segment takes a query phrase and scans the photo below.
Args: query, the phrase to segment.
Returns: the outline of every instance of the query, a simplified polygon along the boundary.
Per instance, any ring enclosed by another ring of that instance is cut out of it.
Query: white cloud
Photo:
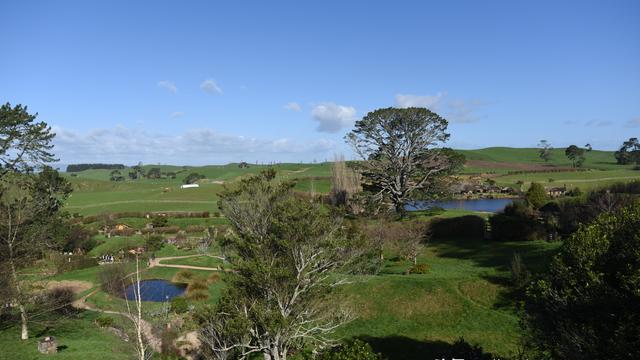
[[[438,113],[452,123],[470,123],[478,121],[480,117],[476,112],[487,103],[477,99],[466,99],[468,100],[458,99],[448,100],[448,96],[447,92],[439,92],[433,95],[397,94],[395,97],[396,105],[401,108],[416,107],[423,107]]]
[[[319,123],[317,129],[319,132],[335,133],[344,128],[352,126],[356,118],[356,110],[354,107],[335,104],[335,103],[328,102],[326,103],[322,103],[314,106],[311,112],[313,119]]]
[[[445,112],[445,118],[453,123],[470,123],[478,121],[480,117],[477,114],[477,110],[481,107],[485,105],[486,103],[480,100],[475,99],[469,100],[463,100],[459,99],[457,100],[453,100],[448,103],[448,108]]]
[[[56,154],[66,163],[90,162],[120,162],[130,164],[140,161],[155,163],[159,161],[178,164],[200,164],[223,163],[242,160],[279,161],[299,161],[301,157],[329,155],[335,151],[336,144],[332,141],[324,139],[300,141],[285,138],[275,139],[267,139],[221,134],[209,129],[191,129],[179,134],[166,134],[152,133],[142,129],[119,127],[105,129],[95,129],[85,132],[79,132],[58,127],[53,129],[56,134],[54,142]]]
[[[626,122],[626,127],[640,127],[640,117],[635,117],[637,118],[633,118]]]
[[[282,107],[286,110],[300,112],[302,109],[300,105],[296,102],[290,102],[285,105]]]
[[[416,107],[424,107],[434,111],[437,109],[443,99],[447,96],[446,92],[439,92],[435,95],[425,95],[403,94],[397,94],[395,98],[397,106],[401,108]]]
[[[184,112],[176,111],[177,112],[173,112],[168,116],[172,119],[176,119],[181,117],[184,116]]]
[[[214,79],[207,79],[201,83],[200,88],[204,91],[211,94],[222,94],[222,89],[219,87]]]
[[[175,84],[173,82],[165,80],[161,80],[163,81],[159,81],[157,84],[158,87],[163,88],[173,93],[175,93],[177,92],[177,88]]]
[[[613,125],[613,123],[612,121],[604,120],[590,120],[585,123],[585,126],[590,127],[590,126],[601,127],[607,127]]]

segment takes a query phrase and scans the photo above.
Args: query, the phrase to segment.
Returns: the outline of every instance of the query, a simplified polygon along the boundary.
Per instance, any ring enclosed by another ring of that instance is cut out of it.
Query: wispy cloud
[[[585,126],[590,127],[607,127],[613,125],[613,123],[612,121],[604,120],[590,120],[585,123]]]
[[[636,117],[627,121],[625,125],[627,127],[633,128],[636,127],[640,127],[640,117]]]
[[[282,107],[286,110],[300,112],[302,109],[300,105],[296,102],[290,102],[285,105]]]
[[[222,90],[218,85],[214,79],[206,79],[201,83],[200,88],[204,91],[211,94],[222,94]]]
[[[356,109],[351,106],[339,105],[331,102],[327,102],[313,106],[311,113],[313,120],[318,122],[317,132],[335,133],[344,128],[352,126],[356,118]]]
[[[176,111],[177,112],[173,112],[168,116],[172,119],[176,119],[181,117],[184,116],[184,112]]]
[[[415,107],[424,107],[434,111],[438,108],[443,99],[447,96],[446,92],[439,92],[435,95],[426,95],[404,94],[398,94],[395,96],[395,100],[398,107],[402,108]]]
[[[122,127],[95,129],[85,132],[81,132],[54,126],[56,153],[63,161],[84,162],[102,162],[106,161],[132,163],[143,161],[147,162],[170,161],[185,163],[193,163],[195,158],[203,163],[226,162],[243,159],[252,159],[264,161],[287,158],[296,159],[304,154],[316,156],[328,156],[337,146],[332,140],[318,139],[304,142],[285,138],[271,139],[222,134],[210,129],[191,129],[179,134],[171,134],[153,133],[142,129]]]
[[[177,92],[177,88],[175,84],[173,82],[166,80],[161,80],[163,81],[158,81],[157,86],[164,89],[168,90],[170,92],[175,93]]]
[[[488,103],[478,99],[455,99],[449,100],[448,92],[439,92],[433,95],[397,94],[395,97],[396,105],[401,108],[416,107],[423,107],[440,114],[452,123],[472,123],[478,121],[481,117],[477,112]]]

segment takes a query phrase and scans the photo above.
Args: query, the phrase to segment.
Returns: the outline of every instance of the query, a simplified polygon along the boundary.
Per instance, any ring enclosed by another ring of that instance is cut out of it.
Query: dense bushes
[[[181,297],[176,297],[171,300],[170,305],[170,310],[175,313],[180,314],[184,313],[188,311],[188,304],[185,298]]]
[[[318,357],[319,360],[381,360],[383,359],[382,355],[375,353],[369,344],[361,340],[356,339],[339,346],[332,348],[321,353]]]
[[[486,221],[481,217],[473,215],[451,218],[435,218],[431,221],[429,229],[430,233],[433,238],[449,238],[454,237],[477,238],[482,239],[484,236]]]
[[[538,358],[567,359],[640,359],[640,280],[640,205],[636,204],[627,208],[601,215],[591,225],[583,226],[574,234],[566,239],[559,253],[553,260],[549,269],[540,280],[534,282],[527,290],[525,323],[530,335],[530,340],[541,353]]]
[[[168,227],[148,228],[142,229],[140,230],[142,234],[156,233],[157,234],[174,234],[179,232],[181,227],[177,226],[166,226]]]
[[[69,287],[56,287],[52,289],[47,291],[41,299],[41,304],[43,308],[51,310],[59,314],[63,315],[72,314],[75,310],[72,305],[74,298],[74,294],[73,290]]]
[[[94,163],[92,164],[71,164],[67,166],[66,172],[78,172],[91,169],[97,169],[116,170],[120,170],[125,169],[125,165],[121,164],[110,164]]]
[[[146,247],[148,251],[157,251],[161,249],[164,245],[165,241],[163,236],[154,234],[155,235],[151,235],[145,240]]]
[[[83,217],[81,221],[85,224],[88,224],[96,222],[107,216],[110,220],[114,221],[121,218],[151,218],[159,216],[169,218],[209,218],[210,214],[209,211],[182,211],[160,212],[141,212],[130,211],[126,212],[119,212],[97,215],[91,215]]]
[[[494,215],[489,219],[491,226],[491,239],[499,241],[511,241],[534,240],[544,238],[546,234],[544,225],[538,221],[538,217],[535,211],[522,201],[516,201],[507,206],[503,212]]]

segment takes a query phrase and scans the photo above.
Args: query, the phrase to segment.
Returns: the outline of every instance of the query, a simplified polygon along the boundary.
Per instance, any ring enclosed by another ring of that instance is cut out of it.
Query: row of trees
[[[576,145],[572,145],[568,146],[565,150],[565,156],[572,161],[572,166],[575,168],[581,167],[586,159],[586,153],[592,150],[591,144],[586,144],[584,148],[581,148]],[[541,140],[537,147],[539,147],[538,152],[539,157],[546,162],[549,162],[552,158],[552,150],[554,149],[550,142],[546,140]]]

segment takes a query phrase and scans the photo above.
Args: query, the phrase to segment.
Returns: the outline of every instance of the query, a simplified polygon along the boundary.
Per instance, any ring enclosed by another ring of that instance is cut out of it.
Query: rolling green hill
[[[104,212],[131,211],[217,211],[217,193],[228,183],[243,176],[259,172],[271,166],[249,164],[249,168],[240,168],[237,163],[223,165],[193,166],[149,165],[143,167],[145,171],[158,166],[162,171],[178,173],[175,178],[129,180],[127,174],[132,169],[128,168],[120,171],[126,180],[121,182],[109,182],[110,170],[89,170],[73,173],[65,173],[74,186],[74,191],[67,203],[67,210],[85,215],[98,214]],[[615,182],[640,178],[640,172],[633,170],[633,166],[623,166],[617,165],[612,151],[604,151],[594,150],[587,153],[584,168],[590,171],[576,172],[568,171],[571,163],[564,154],[564,149],[553,149],[552,158],[547,164],[538,157],[538,150],[534,148],[519,148],[493,147],[476,150],[457,150],[468,158],[462,174],[473,174],[490,173],[499,185],[516,186],[517,181],[523,181],[526,185],[532,181],[544,182],[546,186],[559,186],[578,187],[587,189]],[[330,189],[331,163],[308,164],[300,163],[273,164],[281,180],[297,180],[296,190],[327,193]],[[183,179],[194,171],[205,176],[197,189],[180,189]],[[546,173],[547,169],[559,172]],[[524,173],[510,174],[514,171],[519,171]]]

